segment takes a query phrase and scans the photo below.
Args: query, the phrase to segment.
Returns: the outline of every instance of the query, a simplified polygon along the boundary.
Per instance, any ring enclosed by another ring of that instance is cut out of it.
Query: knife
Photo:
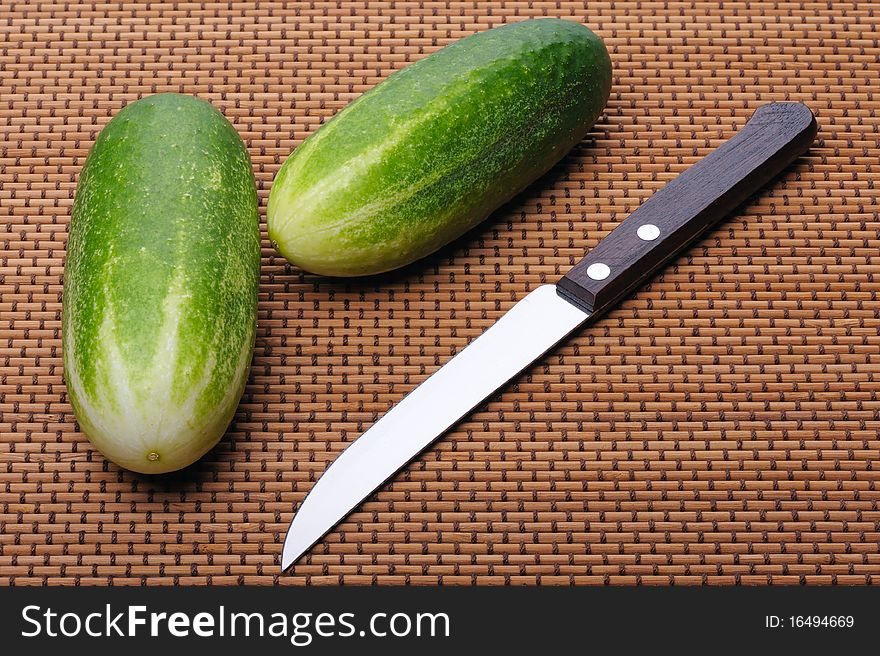
[[[283,546],[282,573],[366,498],[496,390],[578,328],[601,316],[714,224],[746,200],[809,148],[818,130],[811,109],[797,102],[779,102],[762,105],[733,137],[654,194],[602,240],[556,284],[540,285],[517,303],[493,325],[403,399],[341,453],[318,480],[300,506],[290,526]]]

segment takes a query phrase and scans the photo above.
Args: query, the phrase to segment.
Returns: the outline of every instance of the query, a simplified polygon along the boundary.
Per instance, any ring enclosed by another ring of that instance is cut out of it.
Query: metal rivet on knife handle
[[[648,223],[639,227],[637,231],[637,236],[644,241],[655,241],[660,235],[660,230],[655,224]]]
[[[559,281],[556,289],[565,298],[596,317],[610,308],[697,238],[708,228],[725,216],[778,174],[810,146],[817,132],[816,120],[809,108],[797,102],[779,102],[760,106],[750,119],[732,138],[663,187],[645,202],[597,245],[593,250]],[[645,241],[636,226],[655,225],[660,233],[655,239]],[[589,274],[595,262],[609,266],[610,275],[600,279]]]
[[[587,270],[587,274],[592,280],[599,281],[606,279],[610,274],[610,268],[605,264],[600,262],[598,263],[594,263],[589,266]]]

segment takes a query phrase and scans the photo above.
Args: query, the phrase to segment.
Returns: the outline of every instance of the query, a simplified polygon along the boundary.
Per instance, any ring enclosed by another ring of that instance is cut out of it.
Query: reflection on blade
[[[491,327],[408,395],[346,449],[321,476],[302,504],[289,528],[283,549],[282,570],[286,569],[362,501],[482,401],[583,323],[590,316],[558,296],[554,285],[545,285],[536,289],[514,306]]]

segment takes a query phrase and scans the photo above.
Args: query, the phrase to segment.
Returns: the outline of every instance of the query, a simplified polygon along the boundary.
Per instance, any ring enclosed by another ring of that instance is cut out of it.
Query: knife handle
[[[743,128],[721,146],[685,171],[654,194],[609,234],[557,283],[557,291],[561,296],[593,315],[604,313],[714,224],[746,200],[809,148],[817,132],[816,118],[805,104],[794,102],[774,102],[759,107]]]

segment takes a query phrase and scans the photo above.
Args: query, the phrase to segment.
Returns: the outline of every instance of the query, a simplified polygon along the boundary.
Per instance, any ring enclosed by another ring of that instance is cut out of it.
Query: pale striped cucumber
[[[539,19],[507,25],[465,38],[399,71],[346,107],[306,140],[285,162],[272,185],[267,214],[270,239],[290,262],[315,273],[344,276],[373,274],[399,267],[424,256],[464,233],[548,170],[587,133],[603,109],[610,92],[611,63],[602,40],[581,24],[557,19]]]
[[[82,429],[105,456],[127,469],[148,473],[170,472],[194,462],[216,444],[232,418],[246,383],[254,343],[260,251],[256,188],[248,152],[232,125],[211,104],[190,96],[163,93],[129,104],[101,131],[80,175],[71,221],[64,280],[63,337],[65,376],[71,401]]]

